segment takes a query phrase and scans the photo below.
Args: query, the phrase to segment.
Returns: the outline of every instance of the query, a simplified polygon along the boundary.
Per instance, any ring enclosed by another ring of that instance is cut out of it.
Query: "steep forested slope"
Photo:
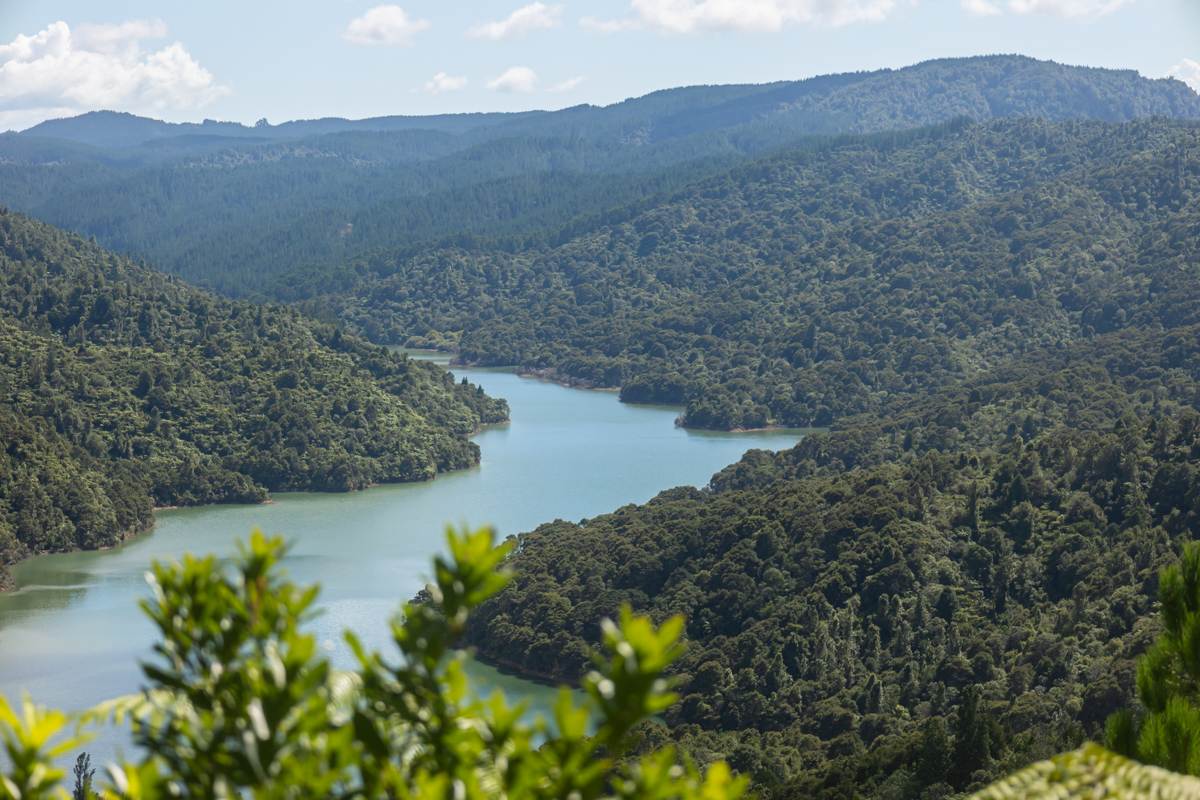
[[[969,787],[1099,734],[1106,715],[1130,699],[1134,658],[1154,637],[1151,602],[1156,574],[1200,527],[1200,326],[1162,330],[1152,326],[1111,333],[1070,348],[1044,351],[948,391],[895,407],[888,416],[851,419],[780,454],[754,452],[716,476],[708,490],[681,489],[579,524],[553,522],[523,536],[511,561],[516,581],[473,618],[470,638],[485,658],[522,672],[556,678],[574,677],[587,667],[586,648],[597,641],[600,620],[625,602],[656,617],[685,614],[689,647],[679,671],[683,701],[665,714],[666,727],[645,731],[648,742],[675,737],[699,758],[724,757],[753,775],[767,797],[933,797]]]
[[[714,428],[822,424],[847,414],[882,411],[898,397],[930,392],[1041,345],[1070,342],[1136,324],[1173,324],[1200,319],[1194,228],[1200,193],[1200,126],[1158,120],[1123,124],[1000,121],[810,144],[706,180],[646,210],[579,235],[559,246],[514,252],[449,249],[402,258],[362,260],[356,287],[311,306],[342,317],[372,337],[456,348],[464,362],[518,364],[621,389],[623,400],[686,402],[685,424]]]
[[[10,212],[0,212],[0,517],[0,566],[32,553],[110,545],[149,524],[151,505],[260,500],[275,489],[349,490],[376,482],[418,480],[478,462],[478,448],[467,438],[480,424],[506,418],[506,406],[429,364],[410,361],[286,310],[231,302],[143,268],[82,240]]]
[[[902,129],[965,118],[979,120],[1016,116],[1123,121],[1147,117],[1200,118],[1200,99],[1178,80],[1147,80],[1133,72],[1074,67],[1010,55],[925,62],[905,69],[845,74],[760,85],[683,87],[603,107],[578,106],[553,112],[311,121],[249,127],[228,123],[174,125],[117,114],[94,114],[46,123],[19,135],[0,137],[0,201],[47,221],[97,238],[106,246],[148,258],[158,266],[229,294],[271,293],[290,299],[291,281],[272,280],[297,268],[320,268],[339,280],[346,260],[379,251],[394,253],[446,241],[459,244],[492,241],[506,250],[554,240],[556,232],[584,218],[679,187],[714,170],[805,137]]]
[[[912,135],[831,143],[816,151],[785,154],[703,183],[650,211],[549,252],[516,256],[452,254],[427,271],[447,301],[422,313],[451,315],[479,300],[485,280],[514,306],[485,305],[479,325],[447,325],[467,358],[509,359],[625,384],[624,397],[686,397],[689,421],[704,423],[832,420],[833,428],[779,454],[752,453],[714,477],[708,490],[681,489],[579,524],[556,521],[522,537],[511,563],[517,580],[474,618],[470,637],[485,658],[524,673],[562,679],[583,671],[601,620],[625,602],[660,617],[681,612],[688,620],[689,649],[679,669],[683,699],[645,739],[675,738],[700,758],[722,756],[754,775],[767,797],[943,797],[1099,735],[1107,713],[1130,701],[1135,657],[1156,634],[1151,607],[1157,573],[1200,528],[1200,251],[1200,128],[1159,121],[1117,125],[1025,121],[953,126]],[[392,287],[381,277],[368,301],[387,302]]]

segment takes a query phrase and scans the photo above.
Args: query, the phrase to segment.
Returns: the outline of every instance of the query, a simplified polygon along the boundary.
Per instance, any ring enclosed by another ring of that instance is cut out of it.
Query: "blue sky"
[[[297,118],[553,108],[586,102],[605,104],[665,87],[704,83],[763,82],[834,72],[900,66],[935,57],[1014,52],[1071,63],[1135,69],[1152,78],[1174,73],[1200,91],[1200,0],[573,0],[452,2],[445,0],[202,0],[0,0],[0,131],[97,108],[114,108],[173,120],[228,119],[250,122],[264,116],[274,122]]]

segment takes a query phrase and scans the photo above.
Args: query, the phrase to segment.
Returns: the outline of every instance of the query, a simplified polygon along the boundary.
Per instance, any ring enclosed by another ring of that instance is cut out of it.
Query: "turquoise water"
[[[293,580],[320,583],[323,613],[315,623],[316,634],[339,663],[348,663],[340,631],[353,627],[370,646],[387,650],[387,619],[425,584],[431,557],[442,548],[445,523],[494,524],[502,535],[519,533],[556,518],[578,520],[648,499],[669,486],[705,484],[713,472],[738,459],[747,448],[779,449],[793,445],[802,432],[778,431],[731,434],[687,432],[673,425],[678,409],[622,405],[613,393],[572,389],[499,371],[454,370],[510,403],[512,423],[483,430],[476,438],[483,452],[480,466],[420,484],[391,485],[351,494],[278,494],[270,505],[214,506],[160,512],[155,530],[115,550],[39,557],[14,568],[18,591],[0,596],[0,691],[13,699],[26,690],[40,703],[75,711],[141,688],[138,661],[148,655],[152,632],[136,605],[148,592],[143,574],[154,560],[173,560],[184,552],[234,554],[236,541],[255,527],[285,536],[294,546],[285,564]],[[500,674],[476,662],[470,671],[484,688],[502,687],[512,699],[526,698],[536,711],[546,708],[554,690]],[[88,747],[99,760],[111,758],[123,745],[123,737],[112,733]]]

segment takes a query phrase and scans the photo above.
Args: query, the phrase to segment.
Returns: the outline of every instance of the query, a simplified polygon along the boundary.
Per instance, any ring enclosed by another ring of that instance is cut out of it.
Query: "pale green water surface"
[[[279,494],[271,505],[215,506],[160,512],[155,530],[115,550],[39,557],[14,568],[18,591],[0,596],[0,691],[13,699],[26,690],[40,703],[75,711],[141,688],[138,660],[148,656],[152,630],[136,606],[149,593],[143,576],[152,561],[174,559],[184,552],[234,554],[234,543],[255,527],[284,535],[294,544],[286,565],[293,580],[321,583],[323,612],[314,628],[339,663],[349,663],[339,631],[351,626],[373,647],[386,648],[387,618],[424,585],[432,555],[442,549],[444,523],[494,524],[502,535],[522,532],[555,518],[578,520],[650,498],[663,489],[683,484],[704,485],[715,471],[741,457],[746,448],[779,449],[793,445],[802,433],[789,431],[719,434],[688,432],[673,426],[676,409],[621,405],[615,394],[571,389],[502,371],[454,370],[494,395],[509,400],[512,423],[485,430],[475,438],[482,450],[482,465],[420,484],[391,485],[351,494]],[[525,696],[536,710],[546,709],[554,690],[508,677],[476,662],[471,671],[484,688],[501,687],[514,699]],[[123,736],[111,733],[88,747],[101,761],[125,747]]]

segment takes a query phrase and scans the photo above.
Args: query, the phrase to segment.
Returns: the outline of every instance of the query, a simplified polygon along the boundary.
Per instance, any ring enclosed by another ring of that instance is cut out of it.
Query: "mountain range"
[[[104,111],[45,123],[20,133],[0,136],[0,202],[226,294],[288,299],[289,272],[342,265],[355,257],[418,250],[444,242],[510,249],[555,239],[607,212],[647,201],[776,150],[821,137],[903,130],[961,119],[981,121],[1004,117],[1122,121],[1151,117],[1200,119],[1200,98],[1179,80],[1149,80],[1132,71],[1072,67],[1015,55],[931,61],[902,69],[835,75],[761,85],[699,86],[665,90],[605,107],[579,106],[551,112],[312,120],[248,127],[233,123],[173,124]]]

